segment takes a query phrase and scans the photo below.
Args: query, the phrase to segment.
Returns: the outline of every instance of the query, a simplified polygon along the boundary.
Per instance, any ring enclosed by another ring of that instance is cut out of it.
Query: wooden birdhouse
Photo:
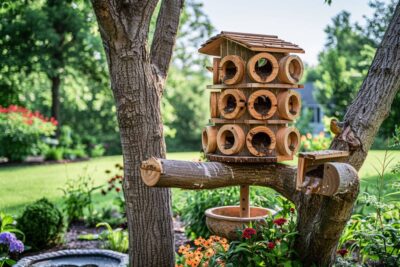
[[[213,84],[208,86],[210,90],[211,124],[204,129],[202,135],[202,145],[205,153],[210,162],[193,162],[151,158],[142,162],[141,171],[143,182],[149,186],[160,187],[175,187],[189,189],[210,189],[228,186],[240,185],[240,201],[238,206],[227,206],[211,208],[205,211],[207,225],[211,233],[233,240],[240,238],[237,234],[237,229],[257,223],[262,224],[267,217],[273,215],[275,211],[262,207],[250,206],[249,193],[250,185],[272,186],[277,180],[280,186],[285,178],[285,184],[296,183],[296,190],[309,194],[320,194],[328,197],[344,192],[357,181],[357,171],[350,165],[342,162],[349,156],[349,152],[329,150],[299,153],[297,176],[296,181],[290,171],[282,175],[273,175],[279,164],[262,164],[266,162],[275,162],[292,159],[300,146],[300,134],[293,124],[300,114],[301,106],[300,94],[296,90],[303,87],[298,84],[303,74],[303,65],[301,59],[291,53],[305,53],[302,49],[295,45],[277,38],[276,36],[227,32],[222,32],[202,45],[198,52],[213,56]],[[238,164],[225,164],[214,161],[235,162]]]
[[[211,90],[210,97],[210,107],[211,113],[210,126],[205,127],[202,134],[202,146],[207,158],[212,161],[231,162],[277,162],[287,160],[292,160],[300,145],[300,135],[298,130],[293,126],[293,122],[299,117],[301,108],[301,96],[296,90],[304,86],[298,84],[303,74],[303,64],[300,58],[292,53],[304,53],[303,49],[294,44],[284,41],[273,35],[266,35],[230,32],[222,32],[204,43],[198,52],[213,56],[213,84],[206,87]]]

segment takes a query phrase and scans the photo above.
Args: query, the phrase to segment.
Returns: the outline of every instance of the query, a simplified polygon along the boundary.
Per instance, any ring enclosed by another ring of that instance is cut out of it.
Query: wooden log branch
[[[196,162],[171,160],[156,158],[152,158],[143,162],[141,166],[141,173],[143,182],[149,186],[160,187],[173,187],[185,189],[210,189],[230,186],[247,185],[254,185],[270,187],[274,189],[287,198],[294,201],[293,197],[296,193],[296,168],[292,166],[281,164],[231,164],[215,162]]]

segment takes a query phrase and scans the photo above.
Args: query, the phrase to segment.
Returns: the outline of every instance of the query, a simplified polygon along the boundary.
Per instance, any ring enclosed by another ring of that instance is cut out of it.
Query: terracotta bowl
[[[205,211],[206,219],[206,223],[211,233],[219,236],[224,237],[230,240],[237,240],[238,238],[236,231],[239,227],[240,230],[244,225],[249,226],[250,223],[263,223],[264,219],[275,214],[275,211],[270,209],[258,207],[250,207],[250,217],[244,218],[240,218],[240,206],[225,206],[223,207],[219,207],[211,208]]]

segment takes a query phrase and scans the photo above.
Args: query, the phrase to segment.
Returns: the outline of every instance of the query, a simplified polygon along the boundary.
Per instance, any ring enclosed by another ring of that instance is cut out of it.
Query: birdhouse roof
[[[297,45],[283,40],[274,35],[268,35],[245,33],[234,32],[230,32],[222,31],[221,33],[211,38],[203,44],[198,51],[204,54],[216,56],[220,56],[220,46],[225,39],[235,42],[252,51],[261,52],[275,52],[286,53],[290,52],[295,53],[304,53],[305,51]]]

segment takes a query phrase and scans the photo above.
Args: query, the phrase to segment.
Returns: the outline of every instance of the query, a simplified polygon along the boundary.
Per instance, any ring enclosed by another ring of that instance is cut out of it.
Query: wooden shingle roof
[[[209,55],[218,56],[220,55],[220,50],[219,48],[223,40],[226,39],[237,43],[243,46],[252,51],[263,52],[304,53],[304,50],[297,45],[283,40],[274,35],[266,35],[234,32],[230,32],[222,31],[221,33],[211,38],[202,45],[198,52]]]

